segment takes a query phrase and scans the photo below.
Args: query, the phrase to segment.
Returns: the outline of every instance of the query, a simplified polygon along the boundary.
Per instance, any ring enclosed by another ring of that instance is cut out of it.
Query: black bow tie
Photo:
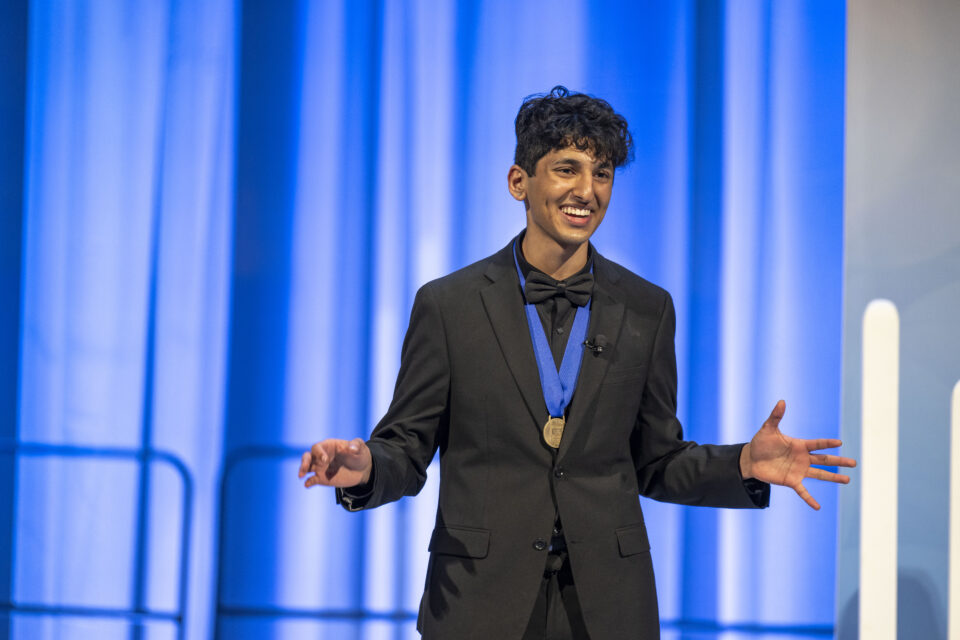
[[[529,303],[536,304],[556,296],[565,297],[574,305],[579,307],[586,305],[590,298],[594,282],[593,275],[589,272],[573,276],[567,280],[558,282],[543,273],[532,270],[526,279],[524,292],[526,299]]]

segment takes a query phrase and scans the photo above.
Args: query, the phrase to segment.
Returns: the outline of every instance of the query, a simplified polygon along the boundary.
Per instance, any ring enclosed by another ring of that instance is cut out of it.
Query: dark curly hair
[[[547,94],[536,94],[526,97],[518,112],[515,123],[517,142],[514,162],[530,175],[534,175],[537,161],[551,151],[573,146],[582,151],[590,150],[597,160],[609,161],[615,169],[625,165],[632,159],[633,151],[632,139],[626,120],[614,111],[606,101],[586,94],[568,91],[564,86],[557,85]]]

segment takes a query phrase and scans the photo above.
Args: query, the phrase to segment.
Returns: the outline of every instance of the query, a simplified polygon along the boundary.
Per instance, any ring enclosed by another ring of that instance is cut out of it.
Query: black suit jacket
[[[520,639],[529,619],[542,577],[556,509],[562,519],[571,566],[586,625],[593,640],[659,637],[659,623],[650,548],[637,494],[682,504],[733,507],[766,506],[769,486],[745,484],[739,475],[739,445],[713,446],[684,441],[676,413],[675,316],[670,294],[596,253],[595,284],[588,337],[605,336],[608,344],[600,354],[586,350],[559,451],[555,455],[540,437],[547,415],[510,244],[497,254],[420,288],[414,303],[392,404],[368,442],[375,464],[371,494],[351,501],[349,491],[337,494],[348,509],[370,508],[421,491],[433,455],[440,451],[440,486],[436,525],[429,547],[431,555],[418,626],[426,639]]]

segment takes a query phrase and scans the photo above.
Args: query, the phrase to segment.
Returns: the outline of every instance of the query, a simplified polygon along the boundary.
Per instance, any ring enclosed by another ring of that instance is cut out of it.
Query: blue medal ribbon
[[[536,309],[536,305],[525,300],[525,309],[539,373],[543,395],[550,417],[557,418],[564,417],[566,409],[570,403],[577,383],[582,360],[582,347],[586,336],[592,299],[592,295],[586,305],[577,308],[572,329],[569,336],[559,370],[557,370],[546,334]],[[518,248],[515,240],[514,247],[514,257],[521,289],[525,289],[525,280],[516,256]]]

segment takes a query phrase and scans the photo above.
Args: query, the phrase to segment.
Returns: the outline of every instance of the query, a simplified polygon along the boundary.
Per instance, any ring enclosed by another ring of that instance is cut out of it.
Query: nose
[[[578,177],[572,191],[573,195],[585,203],[589,202],[593,199],[594,193],[594,177],[591,172],[582,172]]]

